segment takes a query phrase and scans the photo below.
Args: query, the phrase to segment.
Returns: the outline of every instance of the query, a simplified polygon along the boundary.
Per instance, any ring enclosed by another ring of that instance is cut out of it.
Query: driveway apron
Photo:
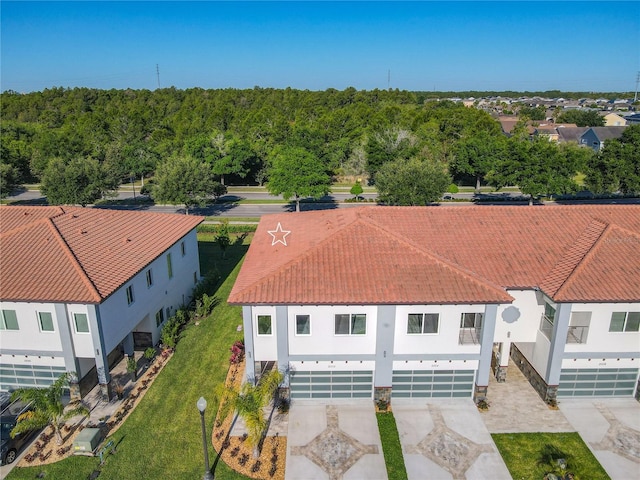
[[[287,446],[286,480],[387,480],[386,470],[373,402],[369,400],[356,402],[350,401],[343,403],[337,401],[325,402],[297,400],[290,405]]]
[[[509,480],[511,477],[486,428],[475,405],[471,399],[445,400],[394,400],[392,406],[398,429],[409,480],[464,479],[471,480],[500,479]]]

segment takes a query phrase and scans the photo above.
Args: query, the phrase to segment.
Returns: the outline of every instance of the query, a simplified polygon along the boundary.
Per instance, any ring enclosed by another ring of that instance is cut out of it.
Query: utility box
[[[102,439],[102,433],[100,428],[84,428],[77,436],[73,443],[73,455],[88,455],[93,456]]]

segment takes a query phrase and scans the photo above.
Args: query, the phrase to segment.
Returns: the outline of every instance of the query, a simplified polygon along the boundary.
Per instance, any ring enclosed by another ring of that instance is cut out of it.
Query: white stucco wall
[[[276,308],[271,306],[253,306],[251,310],[252,331],[254,350],[254,361],[273,361],[277,360],[277,335],[280,333],[277,329],[276,314]],[[258,316],[267,315],[271,316],[271,335],[258,335]],[[249,333],[245,331],[245,336]]]
[[[396,314],[394,340],[394,354],[422,354],[427,353],[431,354],[446,353],[478,353],[480,349],[480,344],[469,344],[459,345],[459,338],[461,317],[463,313],[484,313],[486,305],[413,305],[409,306],[401,305],[396,308]],[[408,315],[414,313],[439,313],[439,334],[407,334]]]
[[[611,317],[613,312],[640,312],[640,303],[628,303],[606,304],[599,303],[597,304],[572,304],[572,312],[591,312],[591,319],[586,343],[581,344],[571,343],[567,344],[564,352],[637,352],[640,357],[640,332],[609,332]]]
[[[377,318],[377,306],[288,306],[288,338],[290,355],[312,355],[317,354],[321,355],[336,354],[374,354],[376,346]],[[366,314],[366,335],[335,335],[335,321],[334,316],[338,314]],[[296,335],[296,326],[295,321],[296,315],[310,315],[311,327],[311,335]]]
[[[337,361],[333,362],[327,361],[291,361],[290,364],[291,369],[295,371],[327,371],[331,370],[338,371],[375,371],[375,362],[371,361]]]
[[[476,360],[447,360],[444,356],[442,360],[426,361],[393,361],[393,371],[402,370],[477,370],[479,362]]]
[[[541,293],[533,290],[509,290],[508,293],[515,299],[511,305],[502,305],[498,307],[494,340],[496,342],[535,342],[536,339],[541,317],[544,312],[544,304]]]
[[[195,229],[166,251],[117,290],[99,306],[106,352],[110,352],[132,331],[152,332],[153,344],[159,342],[161,327],[156,327],[155,314],[163,308],[165,322],[168,318],[167,309],[169,307],[169,315],[173,315],[182,304],[188,304],[191,300],[190,296],[195,285],[193,280],[194,274],[200,279],[199,261]],[[133,285],[134,302],[128,306],[126,289]],[[173,277],[169,279],[166,256],[171,253]],[[151,267],[153,284],[147,288],[146,273]],[[185,242],[185,256],[181,252],[181,242]]]

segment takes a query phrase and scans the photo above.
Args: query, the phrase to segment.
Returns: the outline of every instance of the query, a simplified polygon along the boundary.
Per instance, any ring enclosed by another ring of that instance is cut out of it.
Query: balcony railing
[[[481,328],[471,327],[461,327],[459,331],[459,345],[468,344],[479,344],[481,339]]]
[[[540,330],[550,341],[551,339],[553,328],[553,319],[549,319],[546,315],[543,314],[541,318],[540,326]]]
[[[580,344],[586,343],[589,329],[589,326],[569,326],[567,337],[567,343],[571,343]]]

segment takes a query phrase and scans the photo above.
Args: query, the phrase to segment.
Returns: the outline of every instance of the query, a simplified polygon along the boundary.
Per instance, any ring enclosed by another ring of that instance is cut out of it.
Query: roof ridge
[[[372,227],[376,228],[384,233],[388,236],[400,241],[420,254],[430,258],[436,262],[441,264],[446,268],[448,268],[461,275],[466,277],[470,280],[481,285],[485,288],[490,288],[503,294],[509,295],[502,286],[497,285],[474,272],[463,267],[429,250],[427,250],[418,245],[417,245],[401,236],[387,230],[369,217],[368,219]]]
[[[58,210],[58,212],[53,215],[34,218],[33,220],[22,224],[15,227],[10,230],[0,231],[0,238],[8,236],[13,235],[40,223],[43,223],[44,221],[59,217],[66,213],[62,207],[58,206],[50,206],[48,207],[25,207],[28,208],[38,209],[42,208],[52,210]],[[2,208],[13,208],[15,207],[5,206]],[[24,214],[26,215],[26,211]]]
[[[594,228],[596,223],[604,227],[600,231],[597,237],[591,242],[589,247],[567,275],[553,294],[553,297],[560,295],[562,291],[566,289],[575,277],[576,273],[583,269],[588,262],[599,248],[604,238],[612,229],[614,225],[601,221],[603,220],[594,219],[587,227],[581,236],[574,242],[574,246],[585,233],[589,228]]]
[[[70,259],[74,269],[78,272],[80,277],[87,287],[90,294],[98,304],[103,299],[95,285],[81,264],[57,227],[51,218],[45,218],[48,222],[49,227],[52,231],[57,241],[61,245],[66,256]]]

